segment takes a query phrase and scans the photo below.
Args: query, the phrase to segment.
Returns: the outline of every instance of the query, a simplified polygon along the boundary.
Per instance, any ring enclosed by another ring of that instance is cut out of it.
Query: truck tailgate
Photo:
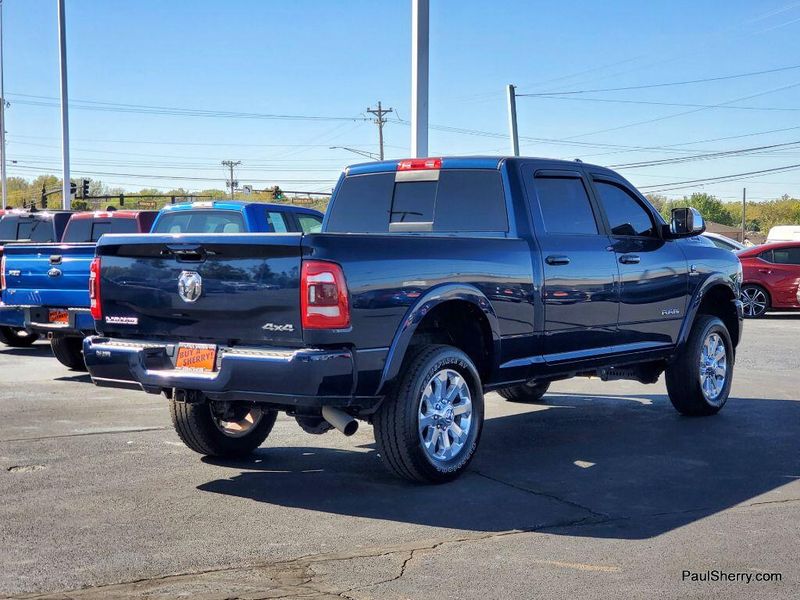
[[[25,305],[67,307],[89,307],[88,285],[90,264],[94,255],[95,243],[84,243],[82,244],[10,244],[5,246],[6,289],[2,295],[3,302],[8,305]]]
[[[302,340],[299,291],[302,234],[207,234],[164,235],[149,234],[145,235],[105,235],[96,248],[101,261],[101,302],[103,318],[97,329],[103,333],[129,337],[236,344],[269,340],[289,342]]]

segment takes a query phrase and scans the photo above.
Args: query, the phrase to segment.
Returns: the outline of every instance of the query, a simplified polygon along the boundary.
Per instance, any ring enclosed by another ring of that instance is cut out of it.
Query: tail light
[[[6,259],[4,254],[0,259],[0,291],[6,290]]]
[[[340,329],[350,327],[350,313],[347,289],[342,268],[337,264],[324,261],[303,261],[301,279],[301,318],[303,329]]]
[[[101,259],[97,257],[92,260],[90,268],[89,284],[90,310],[93,319],[98,320],[102,320],[101,292],[100,285],[100,275]]]
[[[397,168],[398,171],[420,170],[437,170],[441,168],[442,160],[441,158],[420,158],[416,159],[409,159],[398,161]]]

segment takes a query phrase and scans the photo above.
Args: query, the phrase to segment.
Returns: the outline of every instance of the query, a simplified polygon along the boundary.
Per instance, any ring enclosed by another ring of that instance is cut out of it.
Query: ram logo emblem
[[[182,300],[188,303],[196,302],[200,297],[202,293],[202,278],[199,273],[192,271],[182,271],[178,280],[178,293]]]

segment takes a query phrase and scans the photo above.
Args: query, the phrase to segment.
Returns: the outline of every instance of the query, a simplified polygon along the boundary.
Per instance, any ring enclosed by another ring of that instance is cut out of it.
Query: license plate
[[[209,372],[215,370],[217,349],[216,345],[183,343],[179,344],[176,359],[176,368],[195,371]]]
[[[48,313],[48,323],[65,324],[69,324],[69,314],[67,310],[54,309],[50,309]]]

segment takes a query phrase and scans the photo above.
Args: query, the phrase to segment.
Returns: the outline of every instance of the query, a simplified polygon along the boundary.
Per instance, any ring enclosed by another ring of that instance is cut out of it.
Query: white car
[[[701,235],[711,241],[716,246],[733,252],[744,249],[746,246],[736,240],[723,235],[706,231]]]

